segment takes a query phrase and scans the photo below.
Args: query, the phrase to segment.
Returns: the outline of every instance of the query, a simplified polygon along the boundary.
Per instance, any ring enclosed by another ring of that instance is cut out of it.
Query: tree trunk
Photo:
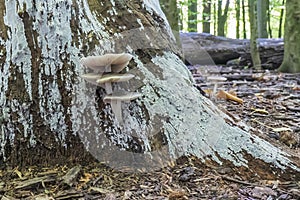
[[[176,39],[178,46],[182,46],[180,45],[179,28],[179,10],[177,6],[177,2],[173,0],[160,0],[160,3],[161,7],[167,18],[173,33]]]
[[[188,0],[188,31],[191,32],[197,32],[198,29],[197,28],[198,21],[197,20],[197,16],[198,12],[197,7],[197,0]]]
[[[211,1],[209,0],[205,0],[205,2],[204,0],[202,4],[203,6],[203,15],[202,13],[203,19],[203,30],[202,32],[206,33],[210,33],[210,26],[211,22],[210,24],[211,18]]]
[[[282,7],[280,11],[279,23],[278,38],[281,38],[282,36],[282,28],[283,24],[284,10]],[[285,4],[285,0],[282,0],[282,6],[286,5]]]
[[[229,8],[229,2],[230,4],[229,0],[226,0],[226,2],[225,7],[223,13],[222,10],[223,10],[222,7],[222,0],[218,0],[218,36],[225,36],[225,26],[227,19],[228,12]]]
[[[268,18],[268,9],[267,4],[268,6],[268,0],[257,0],[257,15],[258,37],[261,38],[268,38],[267,24]]]
[[[257,17],[256,12],[257,14],[257,9],[256,1],[254,0],[248,0],[249,9],[250,27],[251,32],[250,43],[250,49],[253,66],[257,69],[261,69],[261,62],[260,58],[259,53],[257,42],[258,37],[257,22]]]
[[[279,70],[283,72],[288,72],[293,73],[300,72],[300,28],[298,24],[299,22],[300,15],[299,11],[300,7],[300,2],[296,0],[289,0],[291,1],[286,1],[286,14],[284,31],[284,39],[285,43],[284,50],[285,50],[284,55],[284,59],[282,64]]]
[[[236,38],[239,39],[240,37],[240,0],[236,0],[236,9],[235,7],[236,11]]]
[[[246,11],[245,0],[242,0],[242,12],[243,26],[243,38],[246,39],[247,37],[246,22]]]
[[[31,164],[66,164],[72,162],[80,162],[88,163],[93,157],[100,161],[106,161],[111,167],[151,168],[159,167],[171,159],[175,159],[182,155],[192,154],[208,162],[238,167],[246,173],[253,171],[262,176],[286,175],[285,179],[291,176],[298,178],[299,163],[287,154],[256,136],[251,135],[235,126],[233,121],[219,110],[193,87],[194,83],[189,72],[177,55],[178,51],[175,40],[160,8],[158,0],[134,2],[130,1],[55,1],[55,0],[39,3],[33,0],[22,4],[12,0],[0,5],[5,9],[0,18],[5,25],[5,31],[1,32],[2,63],[0,88],[1,94],[0,102],[3,119],[1,125],[1,161],[7,165],[20,166]],[[80,76],[89,71],[79,63],[82,56],[129,52],[133,57],[129,65],[121,73],[130,73],[136,77],[125,83],[112,84],[114,91],[138,92],[142,95],[136,100],[121,103],[123,123],[118,122],[110,104],[104,104],[105,90],[83,80]]]

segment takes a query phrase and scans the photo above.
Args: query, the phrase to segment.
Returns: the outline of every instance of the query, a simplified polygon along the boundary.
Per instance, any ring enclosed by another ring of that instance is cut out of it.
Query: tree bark
[[[1,162],[13,166],[21,166],[35,164],[67,164],[73,162],[89,163],[94,158],[116,168],[128,167],[152,169],[180,156],[192,154],[207,162],[240,168],[245,174],[254,171],[263,177],[277,175],[298,178],[299,165],[298,161],[269,143],[238,128],[231,119],[221,112],[206,98],[198,92],[189,72],[177,55],[178,51],[176,43],[165,17],[159,6],[158,0],[132,2],[134,1],[59,1],[51,0],[38,3],[34,0],[21,4],[17,1],[5,1],[5,11],[1,17],[4,21],[7,38],[2,35],[1,40],[2,59],[0,87],[1,91],[0,102],[3,119],[1,123]],[[101,88],[84,81],[80,76],[89,71],[80,64],[82,56],[129,52],[133,57],[127,68],[120,72],[133,74],[135,78],[123,84],[113,85],[113,90],[132,91],[142,94],[138,100],[122,103],[123,125],[118,122],[109,104],[104,103],[105,91]]]
[[[300,6],[300,2],[295,0],[289,0],[291,1],[286,1],[286,14],[284,31],[284,40],[285,42],[284,51],[285,49],[283,62],[279,70],[283,72],[287,72],[294,73],[300,72],[300,44],[299,46],[300,38],[300,27],[297,25],[299,21],[300,16],[299,12]]]

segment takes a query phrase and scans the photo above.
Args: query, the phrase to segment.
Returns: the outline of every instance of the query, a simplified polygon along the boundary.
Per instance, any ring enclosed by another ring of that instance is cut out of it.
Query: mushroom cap
[[[93,84],[97,84],[96,85],[98,84],[97,81],[98,80],[102,77],[102,74],[94,73],[89,73],[81,75],[82,78],[89,82]]]
[[[219,76],[210,76],[206,78],[208,79],[207,80],[214,82],[220,82],[228,80],[227,79],[227,78]]]
[[[140,93],[134,92],[129,92],[125,93],[116,93],[108,95],[103,98],[104,103],[111,103],[113,101],[130,101],[138,98],[142,96]]]
[[[96,81],[96,82],[100,84],[108,82],[118,82],[127,81],[133,78],[135,76],[132,74],[106,74],[104,75]]]
[[[132,58],[132,55],[127,53],[123,53],[121,54],[107,54],[100,56],[90,56],[82,58],[80,62],[81,62],[81,64],[95,71],[102,72],[108,71],[108,70],[111,66],[111,71],[114,72],[119,72],[127,66],[129,62]]]

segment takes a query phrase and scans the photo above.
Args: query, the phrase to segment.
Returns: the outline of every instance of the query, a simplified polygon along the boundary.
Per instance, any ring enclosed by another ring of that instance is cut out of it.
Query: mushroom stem
[[[120,124],[123,124],[122,112],[121,107],[121,100],[111,100],[111,107],[114,114],[116,118]]]
[[[111,64],[110,64],[105,67],[105,72],[112,72]]]
[[[107,94],[112,94],[112,86],[111,82],[105,82],[105,89]]]
[[[214,95],[218,94],[217,93],[217,89],[218,85],[217,83],[214,83],[213,94]]]

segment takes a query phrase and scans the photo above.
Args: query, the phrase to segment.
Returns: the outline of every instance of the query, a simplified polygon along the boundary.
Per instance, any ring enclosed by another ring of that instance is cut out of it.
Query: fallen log
[[[224,37],[216,36],[210,34],[204,33],[181,33],[180,35],[182,43],[183,52],[187,63],[192,65],[199,64],[205,65],[214,63],[215,64],[225,64],[230,65],[234,64],[242,66],[252,66],[250,51],[250,39],[233,39]],[[271,69],[275,69],[279,67],[282,62],[283,58],[284,46],[283,39],[270,39],[260,38],[258,40],[259,50],[263,68]],[[234,62],[231,60],[235,60]]]

